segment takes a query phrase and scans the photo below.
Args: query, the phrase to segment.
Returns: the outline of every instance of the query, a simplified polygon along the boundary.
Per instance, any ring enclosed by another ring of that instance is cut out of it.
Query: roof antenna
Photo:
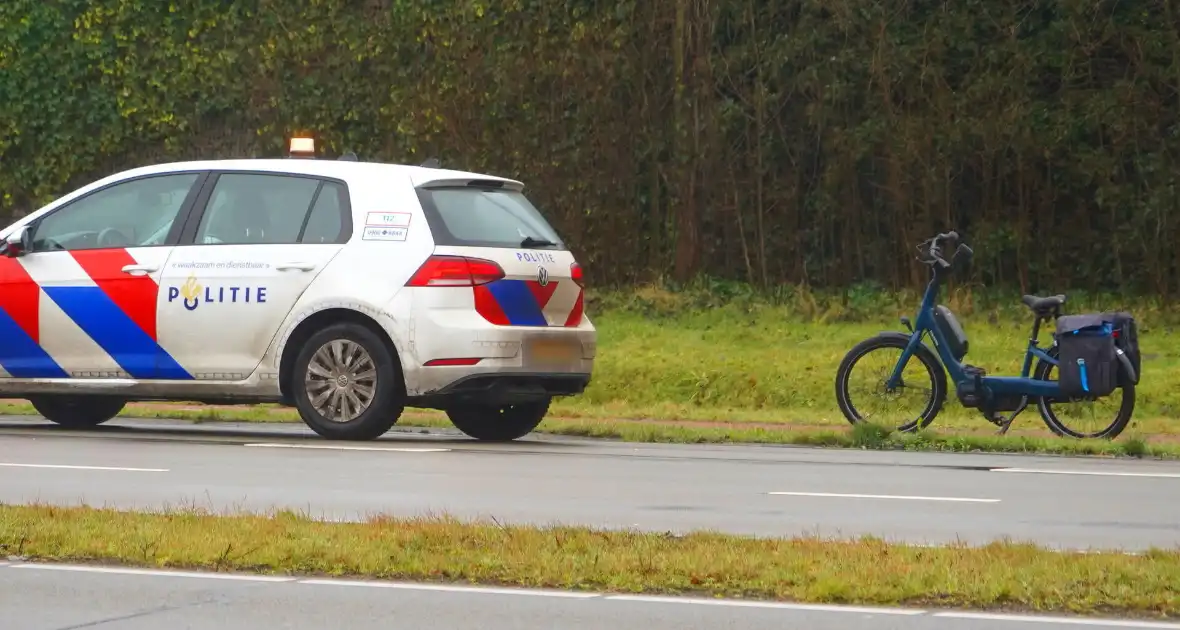
[[[431,157],[419,165],[424,168],[440,168],[440,163],[437,158]]]
[[[351,161],[355,162],[359,160],[355,152],[349,150],[342,155],[337,159],[340,161]]]

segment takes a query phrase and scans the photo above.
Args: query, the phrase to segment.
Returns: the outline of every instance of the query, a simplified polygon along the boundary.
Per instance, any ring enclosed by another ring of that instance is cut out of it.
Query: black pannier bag
[[[1131,313],[1121,312],[1108,312],[1103,314],[1103,317],[1112,323],[1116,347],[1124,352],[1130,363],[1134,373],[1133,383],[1138,384],[1141,377],[1141,357],[1139,348],[1137,324]],[[1121,385],[1125,376],[1120,372],[1119,380]]]
[[[1063,395],[1070,398],[1099,397],[1111,394],[1118,385],[1118,363],[1112,321],[1101,313],[1064,316],[1057,319],[1056,332],[1058,347],[1058,383]]]

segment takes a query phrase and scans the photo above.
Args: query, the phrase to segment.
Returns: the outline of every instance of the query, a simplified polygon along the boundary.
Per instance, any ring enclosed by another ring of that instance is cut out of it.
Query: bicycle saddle
[[[1024,295],[1022,300],[1025,305],[1035,312],[1047,312],[1063,305],[1066,301],[1066,295],[1058,295],[1043,297],[1031,295]]]

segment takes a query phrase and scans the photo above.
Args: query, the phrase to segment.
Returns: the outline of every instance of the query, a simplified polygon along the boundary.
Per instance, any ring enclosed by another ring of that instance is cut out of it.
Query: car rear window
[[[418,193],[437,245],[512,248],[550,248],[565,249],[565,245],[536,207],[520,191],[467,186],[458,187],[422,188]]]

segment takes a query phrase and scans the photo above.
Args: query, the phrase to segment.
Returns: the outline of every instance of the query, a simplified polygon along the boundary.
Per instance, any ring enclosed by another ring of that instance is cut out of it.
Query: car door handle
[[[307,271],[312,271],[315,267],[315,263],[299,262],[291,262],[289,263],[281,263],[276,265],[276,269],[282,271],[292,270]]]
[[[135,264],[122,267],[122,271],[130,275],[139,276],[148,274],[157,271],[159,267],[148,265],[133,265]]]

